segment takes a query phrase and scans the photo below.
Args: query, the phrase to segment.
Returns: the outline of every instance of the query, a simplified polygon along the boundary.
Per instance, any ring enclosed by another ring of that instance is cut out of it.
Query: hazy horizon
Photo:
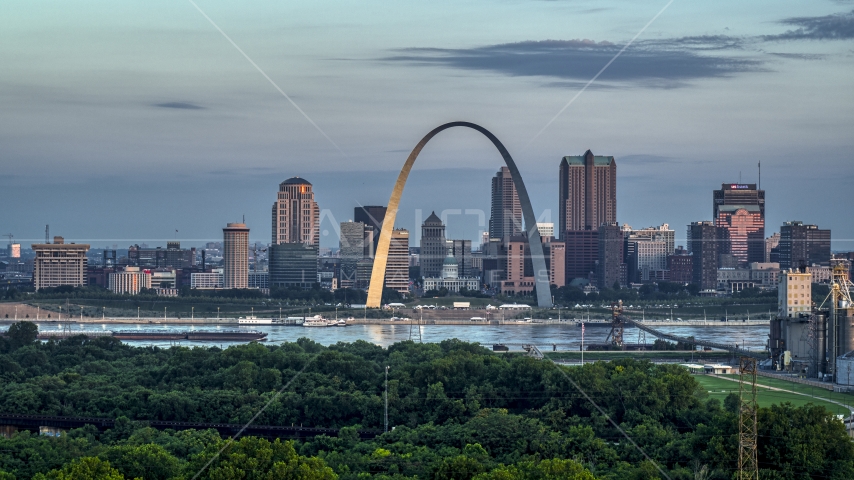
[[[683,240],[688,222],[712,219],[712,191],[724,183],[757,183],[757,163],[762,162],[762,188],[767,191],[766,237],[787,220],[799,220],[833,230],[833,250],[854,250],[854,228],[845,215],[852,210],[854,96],[849,80],[854,62],[854,1],[717,3],[605,1],[487,1],[416,4],[299,2],[235,5],[217,0],[192,2],[86,3],[45,2],[7,1],[0,9],[0,185],[5,199],[0,228],[24,244],[43,241],[45,224],[69,241],[97,245],[164,244],[175,237],[187,243],[222,240],[221,228],[245,215],[252,241],[270,241],[270,210],[279,182],[296,175],[312,182],[323,217],[321,246],[337,247],[334,223],[351,219],[356,205],[385,205],[400,167],[413,146],[435,125],[461,119],[485,126],[505,144],[519,166],[538,217],[557,223],[557,176],[560,157],[586,152],[615,156],[618,164],[617,220],[637,228],[668,223]],[[417,232],[417,221],[433,211],[463,211],[450,217],[447,236],[478,241],[480,217],[465,210],[489,212],[490,179],[502,162],[494,148],[476,132],[451,130],[434,139],[419,158],[404,194],[396,226]],[[297,110],[203,15],[207,15],[306,115]],[[637,38],[562,114],[551,120],[637,34]]]

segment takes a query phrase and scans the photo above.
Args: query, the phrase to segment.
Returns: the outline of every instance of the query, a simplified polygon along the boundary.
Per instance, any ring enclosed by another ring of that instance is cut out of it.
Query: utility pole
[[[756,385],[757,373],[757,362],[755,358],[741,357],[739,368],[740,372],[739,393],[740,404],[739,411],[739,445],[738,468],[738,480],[758,480],[757,437],[757,405],[756,401],[757,393]],[[745,380],[749,380],[750,384],[746,385]]]
[[[584,343],[585,325],[583,321],[582,320],[581,329],[582,336],[581,339],[581,361],[582,367],[584,364]]]
[[[385,377],[384,410],[384,432],[387,433],[388,431],[388,376],[389,366],[385,366]]]

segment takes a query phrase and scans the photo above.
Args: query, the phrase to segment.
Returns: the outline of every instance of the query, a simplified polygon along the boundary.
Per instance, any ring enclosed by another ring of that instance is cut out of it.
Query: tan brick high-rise
[[[52,244],[36,244],[30,245],[36,255],[34,263],[33,278],[34,286],[36,290],[43,288],[67,285],[74,286],[86,286],[87,259],[86,254],[91,245],[86,244],[65,244],[62,237],[56,236]]]
[[[319,246],[319,232],[320,214],[318,205],[315,201],[311,183],[299,177],[294,177],[284,181],[280,184],[276,202],[272,205],[272,244],[291,243],[300,243]]]
[[[566,231],[598,230],[599,226],[616,222],[616,163],[613,156],[595,156],[588,149],[583,156],[565,156],[560,163],[559,182],[560,227],[557,236],[563,238]]]
[[[223,288],[231,288],[244,289],[248,288],[248,280],[249,264],[248,260],[249,230],[244,223],[228,223],[226,228],[223,228],[223,264],[224,268],[223,275]]]
[[[407,293],[409,290],[409,231],[405,229],[395,229],[392,233],[385,275],[385,286],[401,293]]]

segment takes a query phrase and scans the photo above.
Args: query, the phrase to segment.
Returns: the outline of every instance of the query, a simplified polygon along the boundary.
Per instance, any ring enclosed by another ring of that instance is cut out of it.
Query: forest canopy
[[[246,344],[227,348],[133,347],[108,337],[39,342],[26,322],[21,322],[0,339],[0,411],[6,413],[117,418],[114,428],[102,431],[90,425],[51,438],[24,431],[0,439],[0,478],[139,478],[152,479],[191,478],[210,461],[201,478],[400,479],[621,479],[662,478],[659,467],[672,479],[731,479],[736,466],[738,449],[737,398],[730,396],[724,403],[711,399],[683,367],[627,359],[569,368],[519,355],[495,354],[475,344],[453,339],[436,344],[401,342],[384,349],[364,341],[323,346],[305,338],[279,345]],[[762,478],[854,478],[854,447],[842,423],[822,407],[782,405],[759,409],[759,459]],[[337,434],[297,440],[244,437],[229,445],[215,430],[156,430],[145,423],[150,420],[246,423],[269,402],[253,423],[261,425],[301,425],[336,429]],[[388,399],[389,433],[361,440],[357,430],[384,428],[384,369],[389,366]],[[574,385],[583,389],[621,429],[617,429]],[[641,448],[626,440],[621,430]]]

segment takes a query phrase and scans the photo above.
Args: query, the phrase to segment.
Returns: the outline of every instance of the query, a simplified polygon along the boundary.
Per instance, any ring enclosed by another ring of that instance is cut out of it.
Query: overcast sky
[[[324,217],[322,246],[338,246],[334,223],[350,219],[355,205],[386,204],[398,171],[412,147],[434,126],[457,119],[479,123],[496,134],[516,159],[539,217],[557,222],[558,164],[563,155],[615,155],[618,167],[618,221],[639,227],[669,223],[683,239],[688,222],[712,218],[712,190],[727,182],[757,182],[757,162],[762,162],[762,186],[767,192],[767,235],[787,220],[800,220],[833,229],[834,249],[854,249],[854,154],[854,1],[672,1],[560,1],[269,1],[237,2],[190,0],[103,1],[3,0],[0,7],[0,229],[25,243],[43,240],[45,223],[70,241],[125,247],[132,243],[159,245],[176,237],[191,245],[222,238],[221,227],[245,216],[253,241],[270,242],[270,209],[280,181],[298,175],[312,182]],[[477,239],[489,210],[490,178],[502,163],[497,151],[476,132],[448,130],[433,140],[419,158],[406,189],[396,225],[412,229],[433,210],[447,213],[450,237]],[[553,117],[637,34],[637,39],[551,124]],[[291,104],[265,75],[291,98]]]

